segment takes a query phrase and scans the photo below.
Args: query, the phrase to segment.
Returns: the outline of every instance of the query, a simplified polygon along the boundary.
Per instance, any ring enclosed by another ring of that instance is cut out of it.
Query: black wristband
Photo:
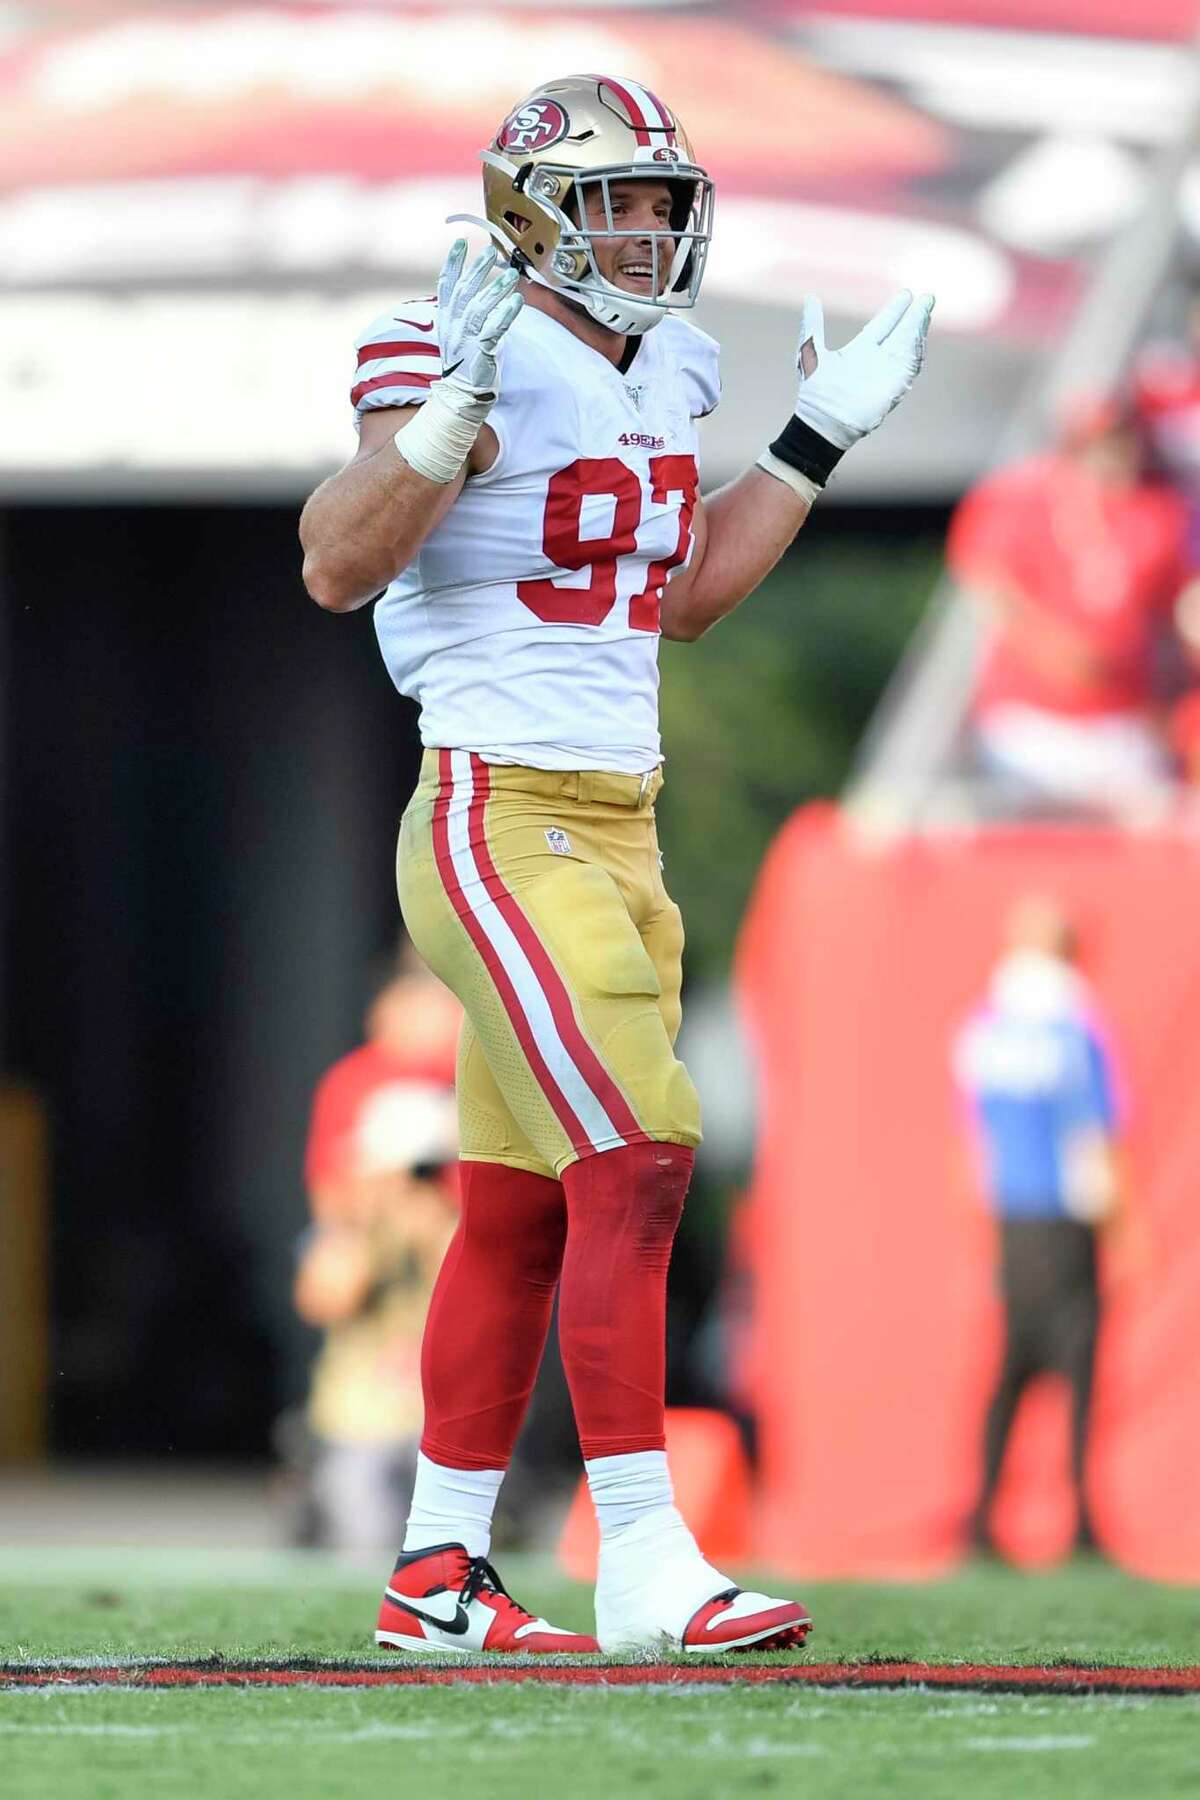
[[[793,415],[778,438],[769,445],[770,453],[797,471],[822,488],[844,453],[800,419]]]

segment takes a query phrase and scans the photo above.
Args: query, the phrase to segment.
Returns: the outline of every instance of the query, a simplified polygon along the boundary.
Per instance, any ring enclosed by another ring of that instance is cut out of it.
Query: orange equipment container
[[[1111,1281],[1098,1358],[1089,1484],[1095,1526],[1105,1547],[1131,1570],[1166,1579],[1200,1580],[1200,835],[1182,824],[1132,836],[1114,830],[1025,826],[866,845],[830,807],[801,811],[779,836],[764,866],[740,946],[739,983],[760,1069],[760,1151],[752,1198],[757,1310],[755,1365],[761,1431],[763,1502],[754,1549],[762,1563],[829,1576],[936,1573],[960,1556],[977,1476],[983,1410],[1000,1343],[991,1225],[969,1181],[948,1057],[954,1030],[984,990],[1010,903],[1029,890],[1057,895],[1078,924],[1085,966],[1113,1033],[1129,1098],[1128,1193],[1148,1250],[1143,1265]],[[1062,1394],[1052,1379],[1026,1397],[997,1505],[996,1535],[1019,1559],[1036,1563],[1065,1550],[1071,1526]]]

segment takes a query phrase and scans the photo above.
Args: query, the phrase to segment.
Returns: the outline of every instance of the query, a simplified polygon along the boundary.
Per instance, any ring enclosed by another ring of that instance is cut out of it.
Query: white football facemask
[[[529,201],[547,217],[547,236],[553,236],[556,245],[539,269],[492,221],[465,214],[452,215],[446,223],[467,222],[484,228],[530,279],[575,301],[604,327],[624,335],[641,335],[656,326],[669,311],[691,308],[697,300],[711,239],[714,185],[704,172],[692,166],[661,171],[624,166],[572,174],[576,203],[585,217],[588,188],[600,194],[604,223],[579,224],[549,198],[556,170],[534,170],[526,191]],[[668,180],[683,192],[676,213],[684,221],[655,230],[620,228],[613,219],[612,185],[638,179]],[[595,250],[595,239],[626,239],[646,246],[652,285],[648,295],[640,296],[608,280],[600,271]],[[512,180],[514,168],[494,152],[485,149],[480,158]]]
[[[560,236],[546,272],[551,284],[579,301],[592,316],[608,328],[627,335],[639,335],[657,325],[669,310],[691,308],[698,297],[711,237],[713,189],[709,178],[696,167],[672,167],[669,172],[671,191],[678,196],[670,224],[658,230],[624,229],[613,220],[612,187],[636,179],[662,179],[662,174],[627,166],[592,171],[575,177],[573,190],[582,219],[588,220],[588,196],[598,196],[604,222],[577,222],[538,191],[551,171],[535,170],[528,187],[532,196],[554,213]],[[595,240],[622,240],[646,246],[646,260],[652,284],[649,294],[637,295],[607,279],[599,269]]]

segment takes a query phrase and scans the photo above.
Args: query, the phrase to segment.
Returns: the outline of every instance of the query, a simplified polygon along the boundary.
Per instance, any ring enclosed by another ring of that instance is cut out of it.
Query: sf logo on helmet
[[[567,134],[569,121],[565,112],[554,100],[543,98],[527,102],[510,115],[501,130],[498,141],[501,149],[522,152],[536,152],[558,141]]]

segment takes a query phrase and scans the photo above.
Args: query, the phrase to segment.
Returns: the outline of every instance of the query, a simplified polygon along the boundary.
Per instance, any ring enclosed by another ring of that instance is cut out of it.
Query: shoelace
[[[532,1617],[510,1594],[493,1566],[482,1556],[469,1559],[467,1573],[460,1591],[460,1600],[465,1606],[476,1598],[485,1587],[508,1600],[511,1605],[528,1617]]]

